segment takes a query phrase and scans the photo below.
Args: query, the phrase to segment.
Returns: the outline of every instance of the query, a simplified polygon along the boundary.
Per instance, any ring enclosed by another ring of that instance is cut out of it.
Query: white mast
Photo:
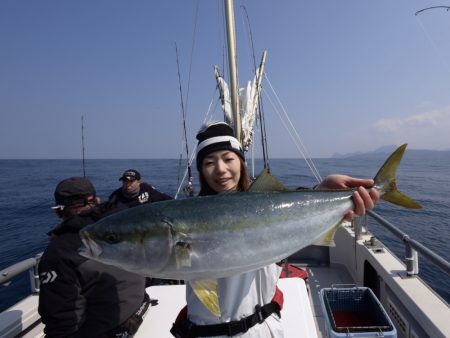
[[[230,74],[230,85],[231,107],[233,119],[232,124],[234,128],[235,135],[238,140],[241,141],[241,120],[239,108],[239,88],[237,72],[236,40],[235,26],[234,15],[234,9],[233,0],[224,0],[225,11],[226,19],[227,41],[228,47],[228,54]]]

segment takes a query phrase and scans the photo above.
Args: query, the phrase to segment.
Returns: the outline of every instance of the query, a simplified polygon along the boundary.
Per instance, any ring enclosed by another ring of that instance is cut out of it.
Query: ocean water
[[[47,232],[59,223],[50,208],[53,204],[53,191],[58,181],[71,176],[82,176],[81,160],[0,160],[0,251],[0,270],[21,260],[31,257],[44,250],[48,241]],[[450,209],[448,205],[450,194],[450,152],[423,152],[407,151],[397,173],[398,185],[402,191],[422,204],[424,208],[420,210],[406,210],[381,201],[377,206],[376,212],[397,226],[402,230],[450,262]],[[183,173],[178,160],[86,160],[86,174],[94,184],[100,197],[105,200],[113,190],[120,186],[118,179],[123,171],[129,168],[136,168],[141,172],[143,179],[162,191],[174,196]],[[358,177],[373,177],[387,156],[383,155],[358,156],[350,159],[319,159],[314,162],[322,177],[334,173],[343,173]],[[312,186],[316,183],[305,163],[299,159],[272,159],[270,163],[271,172],[289,187]],[[446,282],[448,276],[419,255],[419,276],[450,304],[450,288]],[[28,274],[25,273],[13,280],[9,286],[0,288],[0,311],[4,310],[28,294],[29,290]],[[404,247],[402,243],[374,221],[369,219],[369,229],[400,258],[404,258]],[[255,162],[256,174],[262,167],[261,160]],[[197,174],[194,167],[193,174]]]

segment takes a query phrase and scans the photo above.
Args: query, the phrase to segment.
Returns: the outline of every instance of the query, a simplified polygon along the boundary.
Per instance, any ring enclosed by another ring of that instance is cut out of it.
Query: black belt
[[[147,293],[145,293],[143,301],[141,305],[138,310],[134,313],[121,324],[107,333],[98,337],[99,338],[120,338],[133,337],[142,323],[145,315],[150,305],[154,305],[154,300],[151,300]]]
[[[273,301],[263,306],[257,305],[255,307],[255,313],[246,317],[241,320],[209,325],[197,325],[191,322],[187,318],[183,323],[175,324],[171,331],[175,337],[198,337],[219,336],[233,336],[242,333],[247,332],[250,328],[259,323],[260,324],[273,313],[277,313],[280,318],[280,305]],[[178,336],[174,333],[180,334]],[[173,329],[176,332],[172,332]]]

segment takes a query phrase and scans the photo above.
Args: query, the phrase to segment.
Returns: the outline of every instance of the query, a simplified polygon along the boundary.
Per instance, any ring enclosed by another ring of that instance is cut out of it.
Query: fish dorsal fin
[[[321,246],[325,246],[334,247],[335,246],[334,237],[334,236],[336,232],[342,223],[344,221],[342,220],[339,222],[332,228],[323,235],[323,236],[313,243],[315,245]]]
[[[220,306],[219,304],[218,293],[217,280],[213,279],[206,279],[202,280],[195,280],[190,282],[192,288],[194,292],[203,305],[213,314],[217,317],[221,316]]]
[[[269,173],[267,169],[263,169],[261,173],[257,177],[255,181],[253,182],[248,190],[250,192],[267,192],[271,191],[272,192],[277,191],[282,192],[291,191],[286,187],[275,177]]]

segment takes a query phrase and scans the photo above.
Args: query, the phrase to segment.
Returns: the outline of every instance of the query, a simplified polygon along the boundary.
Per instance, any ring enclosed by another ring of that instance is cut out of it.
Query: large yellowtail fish
[[[87,257],[147,276],[169,279],[189,280],[198,296],[211,312],[219,316],[215,279],[233,275],[260,268],[283,259],[295,252],[311,244],[328,244],[347,211],[353,208],[352,194],[355,189],[337,190],[310,190],[290,191],[272,176],[264,171],[252,185],[248,192],[227,193],[211,196],[160,202],[129,209],[105,218],[81,230],[80,234],[86,249],[82,254]],[[420,208],[419,204],[397,190],[395,173],[406,148],[406,144],[397,149],[382,166],[374,179],[374,188],[379,190],[382,199],[409,208]]]

